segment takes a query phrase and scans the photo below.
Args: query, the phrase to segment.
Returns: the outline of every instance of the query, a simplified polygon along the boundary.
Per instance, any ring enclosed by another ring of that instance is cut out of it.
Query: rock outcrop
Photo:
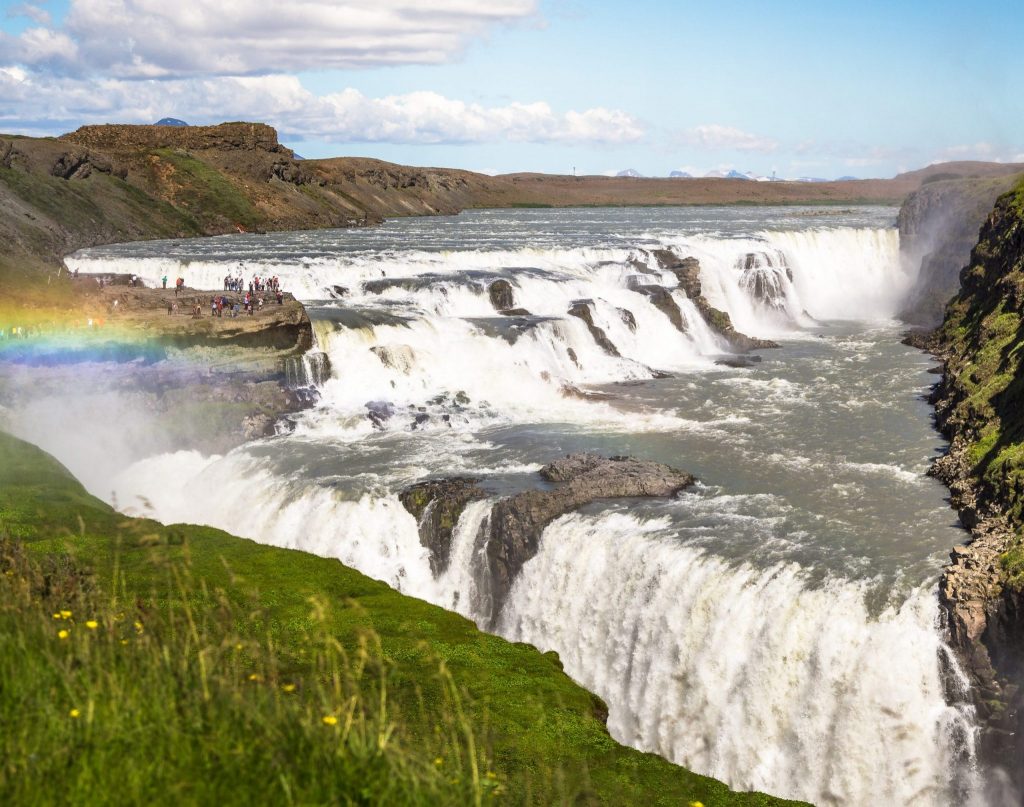
[[[490,301],[494,309],[500,313],[509,311],[515,308],[515,304],[513,288],[510,282],[504,279],[497,279],[488,286],[488,293]]]
[[[660,249],[652,253],[662,271],[671,273],[676,276],[680,287],[695,306],[709,327],[725,339],[731,348],[739,352],[748,352],[753,350],[777,348],[778,344],[772,341],[749,336],[737,331],[733,325],[729,314],[711,306],[704,295],[701,286],[699,261],[691,257],[680,259],[672,250]],[[646,291],[649,287],[642,287],[660,309],[665,304],[664,295],[654,294]],[[684,330],[677,321],[682,319],[674,299],[671,304],[675,309],[675,315],[670,317],[678,329]]]
[[[1017,180],[1017,176],[979,177],[935,174],[932,179],[906,198],[900,209],[898,217],[901,256],[910,266],[919,267],[917,279],[900,314],[905,321],[927,327],[935,327],[941,322],[946,304],[959,291],[959,273],[969,260],[971,251],[978,239],[979,231],[991,211],[997,198],[1011,188]]]
[[[574,302],[568,310],[568,314],[581,320],[586,324],[589,332],[597,345],[606,353],[615,357],[619,357],[620,353],[614,344],[608,337],[605,331],[595,323],[593,318],[592,301],[588,300],[579,300]]]
[[[490,599],[481,605],[489,622],[496,620],[521,566],[536,554],[543,531],[555,519],[593,501],[618,498],[671,496],[693,484],[696,479],[690,474],[660,463],[625,457],[606,457],[586,453],[569,455],[542,467],[540,475],[551,487],[529,490],[498,500],[481,526],[478,541],[486,556],[485,583]],[[401,501],[419,522],[421,540],[430,550],[434,569],[442,569],[447,566],[453,529],[467,503],[488,495],[476,479],[456,478],[419,483],[400,493]]]
[[[430,480],[412,485],[401,492],[399,498],[407,510],[417,519],[421,543],[429,550],[432,573],[436,576],[444,572],[449,566],[452,538],[460,516],[468,503],[487,497],[486,492],[478,486],[481,479],[472,477],[455,477],[446,479]]]
[[[82,145],[92,149],[111,151],[135,151],[143,149],[177,148],[191,150],[264,151],[292,156],[292,151],[279,143],[276,130],[263,123],[235,122],[209,126],[168,127],[164,126],[110,124],[85,126],[62,136],[61,140]]]
[[[941,353],[946,370],[932,397],[939,427],[951,440],[950,452],[935,463],[932,473],[948,485],[964,526],[971,530],[971,543],[954,549],[940,585],[940,597],[951,642],[972,684],[973,699],[983,726],[981,749],[986,761],[1005,768],[1021,787],[1024,783],[1024,631],[1024,547],[1019,536],[1024,523],[1024,351],[1024,185],[1001,197],[982,227],[978,242],[960,276],[961,290],[947,308],[944,323],[932,339],[915,341]]]

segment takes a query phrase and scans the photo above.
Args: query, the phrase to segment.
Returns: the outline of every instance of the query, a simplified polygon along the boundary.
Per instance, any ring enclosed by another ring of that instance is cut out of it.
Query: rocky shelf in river
[[[543,530],[557,518],[594,501],[617,498],[670,497],[697,481],[691,474],[661,463],[622,456],[606,457],[590,453],[578,453],[556,460],[541,468],[539,475],[546,485],[498,499],[481,525],[477,543],[485,549],[488,598],[483,610],[491,624],[496,619],[522,566],[537,553]],[[416,483],[400,492],[401,502],[418,521],[421,541],[430,552],[432,569],[438,574],[447,568],[454,532],[463,511],[469,503],[490,496],[481,479],[470,477],[453,477]]]

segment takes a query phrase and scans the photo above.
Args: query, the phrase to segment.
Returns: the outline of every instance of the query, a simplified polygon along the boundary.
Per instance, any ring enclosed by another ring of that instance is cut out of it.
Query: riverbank
[[[1024,769],[1024,687],[1024,553],[1020,535],[1024,522],[1024,476],[1021,449],[1024,434],[1024,384],[1020,364],[1024,340],[1024,206],[1024,182],[1020,182],[1000,198],[985,221],[969,261],[960,274],[961,289],[947,307],[943,324],[932,334],[918,336],[913,343],[943,358],[945,374],[931,397],[939,428],[951,442],[949,452],[936,462],[932,473],[947,485],[963,525],[970,531],[970,542],[954,549],[939,588],[951,642],[970,679],[972,697],[982,724],[982,756],[1005,769],[1019,790]]]

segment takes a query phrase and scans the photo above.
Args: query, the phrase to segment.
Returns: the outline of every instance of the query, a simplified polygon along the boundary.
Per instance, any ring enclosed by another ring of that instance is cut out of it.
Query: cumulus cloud
[[[0,68],[0,124],[47,119],[56,127],[64,121],[123,122],[149,123],[170,113],[194,123],[235,119],[262,120],[276,126],[288,139],[318,140],[337,143],[475,143],[504,141],[615,144],[634,142],[645,136],[641,123],[621,111],[599,108],[559,113],[543,102],[485,106],[424,91],[373,99],[354,89],[319,96],[306,89],[296,77],[287,75],[148,81],[111,78],[91,80],[64,78],[43,80],[19,67]]]
[[[748,152],[769,153],[776,151],[779,146],[778,142],[770,138],[746,132],[737,128],[716,124],[704,124],[681,132],[678,138],[680,142],[686,145],[707,150],[731,150]]]
[[[74,0],[61,28],[37,27],[15,36],[0,35],[0,61],[38,66],[65,73],[89,70],[125,78],[158,78],[219,75],[254,75],[306,70],[442,63],[458,58],[470,41],[486,35],[492,26],[530,19],[537,15],[537,0],[294,0],[285,4],[258,0]],[[22,13],[33,14],[30,6]]]

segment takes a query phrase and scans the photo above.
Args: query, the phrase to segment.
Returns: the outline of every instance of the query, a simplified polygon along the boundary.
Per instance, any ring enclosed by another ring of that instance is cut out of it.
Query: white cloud
[[[259,0],[73,0],[62,29],[34,28],[15,37],[0,34],[0,61],[37,65],[69,73],[90,70],[121,77],[143,78],[215,75],[254,75],[313,69],[357,68],[387,65],[443,63],[459,57],[470,41],[484,36],[496,25],[527,20],[537,15],[537,0],[292,0],[286,4]]]
[[[776,151],[779,146],[778,142],[770,138],[746,132],[734,127],[715,124],[705,124],[683,131],[679,136],[680,143],[708,150],[731,150],[751,152],[768,153]]]
[[[305,89],[296,77],[287,75],[150,81],[111,79],[40,78],[17,68],[0,68],[0,123],[50,120],[56,129],[70,121],[150,123],[168,114],[194,123],[241,119],[267,121],[290,138],[340,143],[363,142],[412,143],[550,142],[615,144],[639,141],[644,135],[642,124],[622,111],[599,108],[559,113],[543,102],[487,106],[463,101],[424,91],[374,99],[352,88],[320,97]]]
[[[7,10],[6,15],[9,18],[25,17],[31,19],[39,25],[49,25],[51,21],[51,16],[49,12],[33,3],[27,2],[14,5]]]
[[[1020,153],[1018,148],[1001,146],[988,142],[983,141],[972,144],[960,144],[946,147],[938,151],[933,158],[933,162],[958,161],[964,160],[969,161],[1007,162],[1011,163],[1024,162],[1024,153]]]

